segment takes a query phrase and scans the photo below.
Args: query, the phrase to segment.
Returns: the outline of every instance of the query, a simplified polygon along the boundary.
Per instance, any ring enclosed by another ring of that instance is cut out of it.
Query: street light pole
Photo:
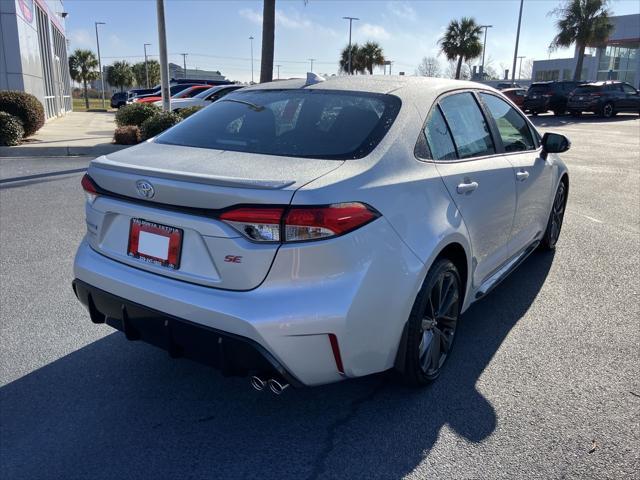
[[[254,38],[255,37],[251,36],[249,38],[251,45],[251,84],[255,83],[254,82],[254,68],[253,49],[253,42]]]
[[[277,79],[280,79],[280,69],[281,65],[276,65],[277,69]]]
[[[160,68],[161,78],[161,87],[162,105],[164,111],[171,111],[170,100],[169,75],[168,66],[168,61],[166,35],[164,5],[164,0],[157,0],[157,19],[159,43]]]
[[[149,89],[149,82],[148,67],[148,63],[146,47],[152,45],[148,43],[145,43],[144,46],[145,69],[145,88]]]
[[[518,54],[519,39],[521,26],[523,7],[524,0],[520,0],[520,6],[518,23],[516,40],[515,47],[513,63],[512,74],[512,86],[515,82],[515,73],[516,65]]]
[[[521,78],[521,76],[522,60],[527,57],[523,56],[519,56],[516,58],[520,59],[519,71],[518,76],[518,80],[522,79]]]
[[[313,72],[313,63],[315,60],[314,58],[310,58],[308,59],[310,62],[310,72]]]
[[[359,18],[353,17],[343,17],[343,19],[348,20],[349,20],[349,32],[348,53],[348,74],[352,74],[352,51],[351,47],[352,35],[352,22],[355,20],[359,20]]]
[[[487,32],[488,28],[492,28],[494,26],[492,25],[481,25],[480,28],[484,28],[485,32],[484,33],[484,40],[483,44],[482,55],[481,72],[482,80],[484,80],[485,58],[486,44],[487,36]]]
[[[98,25],[105,25],[105,22],[95,22],[95,27],[97,47],[98,58],[100,74],[101,80],[102,100],[102,104],[103,110],[105,107],[105,97],[104,78],[101,61],[100,47],[99,44]]]
[[[187,78],[186,60],[186,55],[187,57],[188,53],[181,53],[181,54],[183,57],[183,78]]]

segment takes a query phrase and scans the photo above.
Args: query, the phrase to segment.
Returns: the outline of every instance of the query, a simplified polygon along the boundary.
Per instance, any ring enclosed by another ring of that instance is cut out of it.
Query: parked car
[[[172,96],[183,91],[184,90],[191,87],[196,84],[177,84],[169,86],[170,95]],[[132,102],[140,102],[147,98],[152,97],[162,97],[161,91],[161,87],[150,94],[143,95],[139,95],[132,99]]]
[[[171,102],[171,110],[176,112],[186,107],[199,106],[206,106],[215,101],[236,90],[243,88],[243,86],[232,84],[233,85],[218,86],[212,87],[199,93],[191,98],[177,99]],[[161,101],[156,103],[156,105],[161,105]]]
[[[167,350],[171,356],[198,359],[231,375],[250,375],[253,387],[281,393],[287,386],[318,385],[395,368],[410,385],[424,385],[438,377],[452,350],[460,316],[474,301],[484,297],[536,248],[554,249],[560,233],[569,187],[568,170],[557,154],[569,149],[568,138],[550,132],[541,137],[529,119],[495,90],[482,84],[438,79],[347,76],[322,81],[314,77],[252,86],[228,95],[149,141],[93,160],[81,182],[86,194],[86,234],[75,257],[73,289],[95,323],[105,323],[123,332],[129,340],[143,340]]]
[[[160,86],[156,86],[152,88],[144,88],[132,89],[128,90],[129,98],[131,98],[144,95],[152,94],[160,89]]]
[[[598,114],[605,118],[610,118],[614,116],[619,112],[629,112],[640,113],[640,93],[636,89],[626,82],[612,81],[603,81],[582,85],[575,89],[568,101],[567,108],[572,115],[577,116],[584,112],[590,112]]]
[[[566,113],[567,109],[567,103],[569,95],[573,90],[585,82],[567,81],[551,81],[549,82],[536,82],[531,85],[528,90],[524,102],[524,111],[528,112],[534,115],[545,113],[550,110],[556,115],[562,115]]]
[[[128,92],[124,91],[126,92],[117,92],[112,95],[110,102],[111,108],[119,108],[125,105],[126,105],[128,98]]]
[[[187,78],[176,79],[174,78],[169,81],[171,85],[187,83],[194,84],[205,84],[210,86],[229,85],[233,84],[233,82],[226,80],[217,80],[195,79],[185,79]]]
[[[195,85],[178,92],[170,97],[173,99],[191,98],[200,93],[211,88],[211,85]],[[152,95],[150,96],[146,96],[138,100],[141,103],[155,102],[162,101],[162,96],[157,96]]]
[[[508,88],[501,91],[502,93],[521,109],[523,109],[524,101],[527,93],[527,89],[523,88]]]

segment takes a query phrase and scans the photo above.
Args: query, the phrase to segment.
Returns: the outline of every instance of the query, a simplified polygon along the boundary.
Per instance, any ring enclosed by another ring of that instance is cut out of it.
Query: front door
[[[434,107],[429,119],[425,133],[439,172],[468,230],[473,255],[472,264],[472,277],[474,286],[478,287],[508,259],[508,245],[515,211],[516,195],[512,166],[503,155],[498,154],[487,122],[474,95],[470,91],[446,96],[440,100],[439,107]],[[438,142],[451,142],[451,146],[446,148],[433,146]],[[438,153],[434,154],[434,150],[454,152],[445,156]]]
[[[542,236],[545,230],[552,198],[552,164],[540,157],[541,150],[537,145],[532,129],[521,113],[499,97],[490,93],[480,93],[479,95],[498,132],[498,141],[502,143],[505,158],[512,166],[512,177],[515,181],[517,196],[516,210],[510,237],[510,256],[518,254]]]

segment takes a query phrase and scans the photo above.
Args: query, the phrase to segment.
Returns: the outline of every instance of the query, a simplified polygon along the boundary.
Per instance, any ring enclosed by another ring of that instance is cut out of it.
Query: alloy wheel
[[[565,212],[566,188],[564,182],[561,182],[556,195],[551,216],[551,227],[549,239],[551,245],[555,245],[559,237],[562,225],[564,213]]]
[[[436,378],[450,351],[454,339],[459,313],[459,287],[456,275],[449,270],[441,273],[435,282],[429,294],[421,325],[422,335],[418,348],[419,361],[422,372],[428,379]]]
[[[603,110],[603,115],[605,118],[609,118],[613,116],[613,105],[609,103],[608,103],[604,105]]]

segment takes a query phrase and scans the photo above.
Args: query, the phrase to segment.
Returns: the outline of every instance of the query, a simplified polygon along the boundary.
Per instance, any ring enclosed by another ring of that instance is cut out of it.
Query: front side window
[[[188,118],[158,137],[155,142],[195,147],[272,155],[341,160],[361,158],[369,154],[380,142],[395,120],[401,105],[401,100],[393,95],[313,89],[286,89],[282,90],[271,90],[237,91],[210,105],[199,114]]]
[[[489,155],[496,153],[488,125],[473,95],[468,92],[446,96],[439,102],[442,112],[450,128],[457,150],[459,158],[465,158]]]
[[[521,151],[532,150],[536,149],[531,133],[531,131],[525,119],[513,108],[503,100],[491,94],[480,93],[479,95],[488,108],[490,114],[495,121],[503,144],[506,153]]]
[[[628,94],[635,94],[637,93],[636,89],[631,86],[631,85],[626,84],[622,84],[623,91]]]
[[[432,110],[425,125],[424,132],[431,154],[432,160],[455,160],[457,157],[455,148],[448,128],[439,108],[436,105]]]

